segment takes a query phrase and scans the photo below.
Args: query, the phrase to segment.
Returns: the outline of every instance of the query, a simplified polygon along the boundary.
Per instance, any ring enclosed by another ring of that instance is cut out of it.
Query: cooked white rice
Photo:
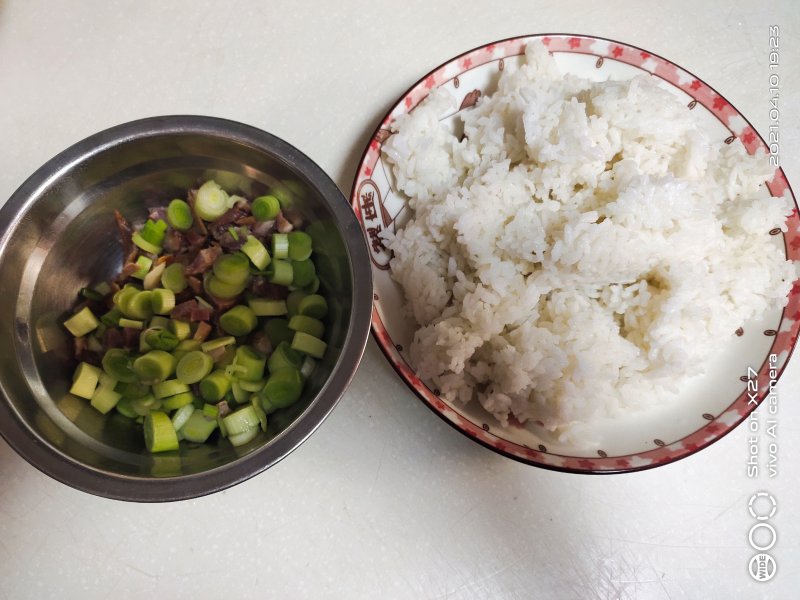
[[[386,242],[393,252],[392,275],[402,286],[418,326],[410,352],[417,373],[450,400],[467,403],[475,398],[504,425],[511,413],[520,421],[540,421],[549,429],[655,405],[672,398],[687,378],[700,372],[742,323],[785,301],[796,272],[766,232],[783,225],[792,208],[789,199],[768,198],[760,184],[773,174],[764,155],[750,157],[738,140],[729,145],[711,142],[682,102],[648,76],[598,83],[563,74],[540,43],[527,47],[525,66],[502,72],[498,91],[460,114],[466,136],[461,142],[438,119],[456,107],[450,93],[439,89],[411,113],[398,118],[382,150],[391,164],[398,188],[407,195],[414,218]]]

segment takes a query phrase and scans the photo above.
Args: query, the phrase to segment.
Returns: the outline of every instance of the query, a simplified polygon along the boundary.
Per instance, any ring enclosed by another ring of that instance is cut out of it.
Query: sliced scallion
[[[231,381],[228,375],[222,370],[217,370],[212,372],[200,381],[199,388],[202,398],[208,402],[215,403],[221,401],[230,389]]]
[[[134,360],[133,368],[140,380],[145,384],[152,385],[166,379],[171,375],[175,368],[176,364],[175,358],[167,352],[162,350],[152,350]]]
[[[136,233],[131,237],[131,241],[138,247],[144,251],[151,254],[158,255],[162,250],[160,246],[153,244],[145,239],[140,233]]]
[[[298,288],[303,288],[311,283],[316,275],[316,272],[314,264],[310,259],[291,262],[293,276],[290,284]]]
[[[195,398],[193,393],[187,391],[162,399],[162,408],[169,411],[181,408],[187,405],[191,405]]]
[[[150,270],[153,263],[152,259],[146,256],[139,256],[136,261],[136,263],[139,267],[139,269],[131,275],[132,277],[143,280]]]
[[[228,208],[227,204],[228,195],[214,180],[209,180],[200,187],[197,192],[195,202],[195,209],[199,217],[206,221],[214,221],[225,213]]]
[[[133,362],[133,357],[125,350],[118,348],[111,348],[105,352],[102,361],[102,365],[103,369],[107,374],[121,382],[127,383],[136,381],[137,376],[132,366]]]
[[[289,328],[297,332],[298,331],[306,333],[309,335],[320,339],[324,333],[324,325],[320,320],[307,316],[298,314],[292,317],[289,321]]]
[[[241,249],[241,250],[250,260],[257,269],[264,270],[271,261],[270,255],[265,246],[254,236],[248,236]]]
[[[287,260],[277,259],[270,263],[265,272],[269,281],[277,285],[287,286],[291,284],[293,280],[293,263]]]
[[[280,211],[280,204],[277,198],[272,195],[267,195],[263,196],[259,196],[253,200],[251,208],[252,215],[259,221],[265,221],[275,219]]]
[[[237,376],[242,381],[255,381],[260,380],[263,376],[266,360],[265,356],[253,348],[245,345],[237,348],[234,364],[237,368]]]
[[[227,284],[235,286],[241,286],[245,284],[249,274],[249,264],[248,257],[242,254],[236,253],[232,254],[223,254],[214,262],[213,269],[214,275],[221,281]]]
[[[167,266],[161,276],[161,285],[165,288],[170,290],[177,294],[184,290],[187,286],[187,282],[184,273],[184,265],[177,263],[172,263]]]
[[[153,394],[157,399],[161,399],[189,391],[189,386],[186,384],[176,379],[172,379],[163,381],[153,386]]]
[[[303,261],[308,259],[312,253],[312,238],[306,233],[302,231],[292,231],[287,234],[289,247],[288,250],[288,257],[293,261]]]
[[[164,288],[160,288],[152,290],[151,303],[151,307],[153,312],[160,315],[167,315],[175,306],[175,295],[172,290]]]
[[[166,215],[170,225],[175,229],[179,231],[186,231],[190,229],[193,223],[193,218],[191,210],[188,204],[184,200],[178,199],[173,199],[169,204],[167,208]]]
[[[179,444],[175,429],[171,420],[166,413],[159,411],[152,411],[147,414],[144,423],[144,432],[145,444],[148,450],[152,453],[156,453],[165,451],[178,450]]]
[[[290,343],[286,341],[281,341],[275,348],[269,357],[267,363],[267,367],[270,373],[286,368],[291,368],[300,369],[304,357],[299,353],[291,348]]]
[[[220,316],[219,321],[220,327],[229,334],[237,337],[246,335],[254,329],[257,323],[257,318],[252,309],[243,305],[239,305],[232,308]]]
[[[328,309],[327,301],[323,296],[316,294],[310,294],[310,295],[303,297],[298,304],[297,309],[297,314],[319,319],[323,319],[327,315]]]
[[[211,357],[199,350],[193,350],[184,355],[177,364],[176,371],[176,375],[177,379],[186,384],[191,384],[199,382],[208,375],[212,371],[214,364]]]
[[[71,334],[76,337],[81,337],[98,328],[99,322],[88,306],[86,306],[64,322],[64,325]]]
[[[302,392],[303,380],[301,373],[298,369],[290,368],[285,368],[270,374],[262,391],[262,396],[267,399],[270,407],[279,408],[284,408],[292,404],[299,399]]]
[[[208,417],[204,414],[202,410],[194,410],[181,429],[182,434],[187,441],[198,443],[204,443],[218,426],[217,419]]]
[[[252,441],[258,435],[259,427],[255,427],[239,434],[228,434],[228,441],[235,447],[241,446],[246,444]]]
[[[272,236],[272,257],[278,259],[287,259],[289,256],[289,244],[288,235],[283,233],[274,233]]]
[[[288,310],[285,300],[262,298],[250,298],[248,301],[248,305],[253,312],[257,317],[270,316],[279,316],[287,314]]]
[[[69,392],[74,395],[88,400],[91,399],[98,385],[101,372],[98,368],[85,362],[80,362],[73,375],[73,382]]]
[[[190,403],[177,409],[172,418],[173,427],[174,427],[176,431],[179,431],[188,420],[193,412],[195,411],[195,407]]]
[[[291,346],[293,349],[316,358],[320,359],[323,357],[327,347],[327,344],[323,341],[302,331],[297,331],[294,336]]]
[[[207,353],[212,351],[235,343],[236,341],[234,337],[230,336],[226,336],[224,337],[216,338],[216,339],[201,343],[200,348],[201,346],[202,351]]]

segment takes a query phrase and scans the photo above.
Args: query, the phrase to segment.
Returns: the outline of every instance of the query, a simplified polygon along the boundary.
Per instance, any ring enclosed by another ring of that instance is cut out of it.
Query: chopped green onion
[[[118,348],[113,348],[106,351],[102,360],[102,366],[104,371],[110,376],[119,381],[127,383],[136,381],[137,376],[132,367],[133,361],[133,357],[125,350]]]
[[[163,381],[153,386],[153,393],[156,399],[161,399],[186,392],[190,389],[188,385],[176,379]]]
[[[288,328],[288,319],[276,318],[268,320],[264,326],[264,330],[273,348],[278,346],[283,341],[290,343],[294,335],[294,331]]]
[[[309,259],[312,253],[312,238],[306,233],[302,231],[292,231],[287,234],[289,247],[288,250],[288,256],[293,261],[303,261]]]
[[[227,345],[223,353],[215,359],[215,363],[218,368],[226,368],[233,363],[235,356],[236,347],[233,345]]]
[[[280,211],[280,204],[277,198],[272,195],[266,195],[255,198],[252,203],[251,210],[252,214],[257,221],[265,221],[275,219]]]
[[[297,331],[294,336],[291,346],[293,349],[316,358],[320,359],[323,357],[327,347],[327,344],[323,341],[302,331]]]
[[[182,434],[187,441],[198,443],[202,443],[206,442],[208,438],[218,426],[217,420],[210,418],[204,414],[202,410],[195,410],[190,416],[181,429]]]
[[[126,313],[127,306],[129,302],[137,293],[141,291],[140,289],[130,284],[127,284],[113,295],[113,303],[124,313]]]
[[[169,326],[170,329],[175,335],[179,340],[186,340],[191,334],[191,326],[189,322],[180,321],[171,318]]]
[[[64,326],[69,330],[72,335],[76,337],[81,337],[96,329],[99,324],[99,322],[88,306],[82,309],[64,322]]]
[[[151,306],[154,313],[162,315],[168,314],[175,306],[175,294],[171,289],[159,288],[152,291],[151,302]]]
[[[234,364],[237,368],[238,378],[241,380],[254,381],[262,379],[266,362],[266,357],[255,349],[249,346],[240,346],[236,351],[236,356],[234,360]]]
[[[119,392],[123,398],[131,399],[132,400],[146,396],[149,392],[150,387],[137,381],[128,382],[120,381],[115,387],[115,391]]]
[[[316,294],[311,294],[301,299],[297,307],[297,314],[310,317],[317,319],[322,319],[327,315],[328,309],[327,301],[323,296]]]
[[[184,200],[178,199],[173,199],[169,204],[167,208],[166,215],[170,225],[175,229],[179,231],[186,231],[190,229],[193,223],[193,218],[190,207]]]
[[[258,417],[260,426],[262,431],[266,433],[268,425],[267,416],[261,405],[261,403],[258,395],[255,393],[251,399],[251,405],[255,411]]]
[[[121,394],[115,391],[113,385],[109,387],[100,385],[95,391],[91,398],[91,406],[103,414],[106,414],[112,410],[117,404],[121,398]]]
[[[267,367],[270,373],[286,368],[291,368],[300,369],[303,359],[302,355],[291,348],[289,342],[285,341],[281,341],[273,351],[267,362]]]
[[[249,276],[249,262],[248,257],[243,254],[237,253],[232,254],[223,254],[214,262],[213,269],[213,273],[218,279],[224,283],[235,286],[241,286],[245,284]]]
[[[156,453],[165,451],[178,450],[179,444],[175,429],[172,422],[166,413],[158,411],[152,411],[145,417],[144,426],[144,432],[145,444],[148,450],[152,453]]]
[[[80,295],[89,300],[96,301],[101,301],[104,299],[104,295],[100,293],[94,289],[86,287],[80,289]]]
[[[248,392],[242,388],[238,379],[234,379],[231,383],[231,391],[233,396],[236,403],[241,404],[248,400],[249,396],[249,392]],[[262,381],[261,387],[263,387],[263,383]]]
[[[149,329],[169,329],[170,324],[170,320],[163,316],[157,315],[152,318],[149,323]]]
[[[167,379],[171,375],[175,368],[176,364],[175,358],[170,354],[162,350],[152,350],[136,359],[133,364],[133,369],[143,383],[151,385]]]
[[[124,307],[121,307],[124,313],[129,317],[136,319],[148,319],[153,316],[151,300],[153,295],[151,291],[139,291],[127,300]]]
[[[257,269],[264,270],[271,261],[271,257],[265,246],[256,237],[249,235],[241,250],[250,260]]]
[[[225,283],[215,276],[211,275],[204,279],[204,286],[207,292],[213,296],[222,300],[233,299],[244,291],[244,285],[237,286]]]
[[[187,282],[184,273],[184,265],[177,263],[172,263],[166,267],[161,276],[161,283],[163,287],[172,291],[177,294],[184,290],[187,286]]]
[[[200,348],[201,346],[202,351],[207,353],[219,348],[227,346],[236,342],[235,338],[231,336],[227,336],[201,343]]]
[[[289,256],[289,244],[288,235],[284,233],[276,233],[272,235],[272,257],[278,259],[287,259]]]
[[[246,306],[239,305],[232,308],[220,316],[219,321],[220,327],[226,332],[237,337],[246,335],[254,329],[257,323],[257,318],[252,309]]]
[[[307,354],[304,358],[303,363],[300,369],[303,376],[306,380],[311,375],[314,370],[316,366],[316,361]]]
[[[238,434],[232,434],[228,436],[228,441],[235,447],[241,446],[246,444],[252,441],[257,436],[259,429],[258,427],[254,427],[242,433]]]
[[[156,349],[170,352],[176,348],[180,341],[173,333],[165,329],[152,329],[152,328],[145,331],[143,337],[149,349]]]
[[[313,280],[316,275],[316,270],[313,262],[309,259],[305,260],[299,261],[294,261],[291,263],[293,270],[293,277],[290,283],[295,287],[302,288],[312,283]]]
[[[239,236],[236,230],[233,226],[229,226],[228,228],[228,232],[234,240],[235,241],[239,241]]]
[[[133,409],[131,403],[131,399],[123,397],[117,402],[116,409],[121,415],[130,419],[135,419],[138,415]]]
[[[264,298],[250,298],[248,301],[248,305],[253,312],[257,317],[268,316],[278,316],[287,314],[288,310],[285,300],[276,300]]]
[[[195,398],[191,392],[187,391],[162,399],[162,408],[169,411],[181,408],[187,405],[191,405]]]
[[[211,357],[199,350],[195,350],[189,352],[181,358],[176,367],[176,373],[177,379],[186,384],[191,384],[199,382],[208,375],[212,371],[214,364]]]
[[[307,295],[306,293],[300,290],[292,290],[288,295],[286,299],[288,314],[290,317],[299,314],[299,304]]]
[[[199,350],[201,342],[193,339],[184,339],[179,342],[178,346],[174,349],[172,353],[175,357],[177,361],[180,361],[182,357],[191,351]]]
[[[101,323],[109,327],[114,327],[118,326],[120,317],[122,316],[122,313],[118,307],[114,305],[114,307],[103,315],[100,319]]]
[[[159,247],[162,245],[167,227],[167,223],[161,219],[153,221],[149,218],[142,228],[140,232],[141,237],[149,243]]]
[[[210,418],[216,419],[219,415],[219,409],[216,405],[212,404],[205,404],[202,408],[203,413]]]
[[[136,233],[132,236],[131,240],[135,245],[144,251],[151,254],[158,255],[162,250],[160,246],[148,242],[140,233]]]
[[[206,221],[214,221],[225,213],[228,209],[227,203],[228,195],[215,181],[209,180],[202,185],[197,191],[195,203],[195,209],[199,217]]]
[[[201,380],[199,386],[200,394],[205,401],[215,403],[221,401],[230,389],[231,380],[223,370],[216,370]]]
[[[229,436],[242,433],[252,428],[260,426],[260,421],[256,412],[250,404],[239,409],[224,417],[223,420],[226,430]]]
[[[73,383],[69,391],[73,395],[86,399],[91,399],[99,382],[101,371],[96,367],[85,362],[80,362],[73,375]]]
[[[188,420],[191,415],[195,410],[195,407],[190,403],[177,409],[175,413],[172,417],[173,426],[178,432]]]
[[[294,315],[289,321],[289,328],[295,331],[299,331],[320,339],[324,333],[324,324],[320,321],[311,317],[303,315]]]
[[[267,277],[270,282],[278,285],[287,286],[291,284],[293,280],[293,264],[287,260],[276,259],[267,267],[266,272]]]
[[[152,259],[151,259],[146,256],[139,256],[136,261],[136,263],[140,268],[130,276],[143,280],[150,270],[153,263]]]
[[[139,329],[143,329],[144,325],[144,322],[140,320],[129,319],[124,317],[119,319],[119,326],[123,328]]]
[[[166,268],[166,262],[162,262],[155,265],[143,279],[143,288],[146,290],[152,290],[158,287],[160,282],[161,276]]]
[[[243,391],[251,393],[258,392],[264,387],[265,381],[261,379],[255,381],[251,381],[240,379],[236,381],[240,387]]]
[[[268,379],[262,391],[262,404],[265,397],[268,402],[269,408],[283,408],[289,406],[299,399],[302,392],[303,380],[301,373],[298,369],[290,368],[285,368],[272,373]]]
[[[132,399],[131,404],[133,410],[139,416],[145,416],[152,410],[156,410],[160,408],[155,398],[150,392],[141,397]]]

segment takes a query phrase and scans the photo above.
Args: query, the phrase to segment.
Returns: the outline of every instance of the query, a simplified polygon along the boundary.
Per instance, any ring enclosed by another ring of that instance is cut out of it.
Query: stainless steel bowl
[[[251,477],[279,461],[306,439],[332,410],[354,374],[366,344],[371,314],[372,283],[367,247],[356,218],[338,188],[316,164],[291,145],[267,133],[239,123],[209,117],[173,116],[144,119],[114,127],[77,143],[42,166],[14,194],[0,210],[0,341],[3,355],[0,365],[0,433],[21,456],[45,473],[73,487],[101,496],[134,501],[163,501],[190,498],[221,490]],[[231,193],[258,194],[278,184],[292,187],[295,209],[316,223],[314,238],[318,272],[324,291],[332,301],[327,326],[329,350],[310,379],[302,400],[271,418],[268,432],[245,447],[233,448],[226,442],[183,449],[174,455],[150,455],[144,450],[140,430],[118,415],[104,416],[68,393],[72,365],[70,337],[61,325],[83,286],[113,277],[122,264],[122,251],[112,217],[114,207],[133,220],[142,220],[148,208],[182,195],[197,180],[215,176]]]

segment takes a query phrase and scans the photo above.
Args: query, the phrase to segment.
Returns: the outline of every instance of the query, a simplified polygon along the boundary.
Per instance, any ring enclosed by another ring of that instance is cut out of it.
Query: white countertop
[[[204,498],[163,505],[139,505],[97,498],[71,489],[36,471],[0,440],[0,598],[408,598],[681,599],[796,598],[799,574],[800,359],[795,355],[779,387],[779,477],[754,480],[746,478],[747,432],[744,426],[695,456],[657,469],[622,476],[582,476],[550,472],[514,462],[478,446],[439,420],[406,389],[371,340],[355,380],[332,415],[308,441],[276,467],[230,490]],[[359,157],[377,122],[396,98],[430,68],[474,46],[514,35],[544,32],[575,32],[610,37],[651,50],[698,74],[725,96],[764,134],[769,121],[769,25],[781,27],[781,158],[789,180],[800,188],[800,3],[792,1],[570,2],[437,3],[425,2],[174,2],[103,0],[76,2],[0,0],[0,204],[42,163],[71,144],[106,127],[144,116],[181,113],[207,114],[243,121],[281,136],[314,158],[348,195]],[[748,499],[759,490],[769,491],[780,505],[775,518],[777,575],[770,583],[755,583],[746,572],[750,557]]]

